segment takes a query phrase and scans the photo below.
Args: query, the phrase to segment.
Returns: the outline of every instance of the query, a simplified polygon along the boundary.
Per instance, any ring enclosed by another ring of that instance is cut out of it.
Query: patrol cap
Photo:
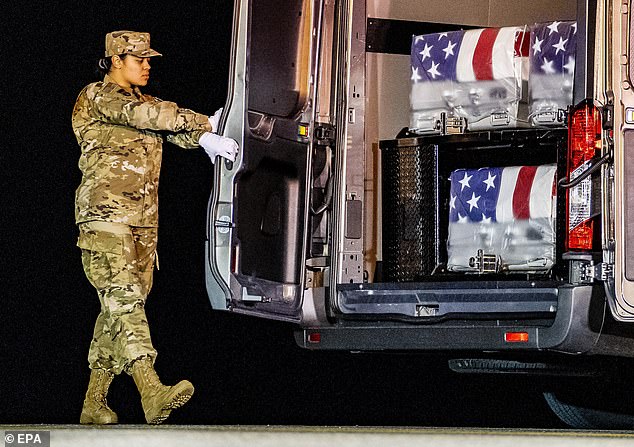
[[[113,55],[131,54],[138,57],[145,57],[162,56],[162,54],[150,48],[150,34],[145,32],[137,32],[124,30],[122,31],[115,31],[107,34],[105,41],[105,57],[115,56]]]

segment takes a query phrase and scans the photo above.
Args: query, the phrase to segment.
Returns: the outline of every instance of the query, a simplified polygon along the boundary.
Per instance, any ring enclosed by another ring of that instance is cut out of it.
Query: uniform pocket
[[[136,276],[136,265],[134,245],[130,235],[97,230],[84,226],[80,231],[77,246],[82,249],[82,260],[85,273],[89,280],[98,290],[110,293],[125,293],[114,291],[117,290],[121,291],[128,288],[137,283]]]
[[[88,230],[86,231],[82,230],[79,235],[77,245],[79,248],[91,251],[105,253],[109,253],[121,255],[123,254],[123,243],[122,236],[117,234],[95,230]]]

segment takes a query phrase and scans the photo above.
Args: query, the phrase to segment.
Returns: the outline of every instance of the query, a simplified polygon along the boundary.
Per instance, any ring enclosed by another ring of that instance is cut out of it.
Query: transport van
[[[449,366],[456,372],[534,373],[575,376],[596,374],[595,366],[611,364],[610,359],[634,357],[634,226],[634,154],[634,99],[630,58],[631,3],[626,0],[462,0],[450,3],[425,0],[235,0],[229,93],[221,124],[221,133],[238,141],[241,150],[235,162],[218,159],[209,207],[206,252],[206,282],[212,308],[295,323],[298,346],[313,350],[424,352],[457,353]],[[569,425],[606,427],[629,423],[629,419],[562,401],[556,393],[544,394],[552,409]]]

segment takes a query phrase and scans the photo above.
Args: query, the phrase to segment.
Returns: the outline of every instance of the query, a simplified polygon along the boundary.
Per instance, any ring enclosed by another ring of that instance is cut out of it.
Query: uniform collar
[[[136,86],[132,88],[126,88],[121,86],[119,87],[129,92],[134,94],[137,98],[142,98],[143,96],[138,86]],[[106,83],[111,83],[116,84],[118,85],[114,79],[108,74],[105,74],[103,82]]]

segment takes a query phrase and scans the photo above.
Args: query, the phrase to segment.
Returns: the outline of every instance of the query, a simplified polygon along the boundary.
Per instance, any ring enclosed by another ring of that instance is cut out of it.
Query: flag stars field
[[[555,54],[557,55],[559,52],[560,51],[565,51],[565,45],[568,41],[568,39],[565,39],[564,41],[563,37],[560,36],[559,41],[558,43],[553,45],[554,48],[556,48],[556,50]]]
[[[419,53],[422,57],[421,62],[422,62],[426,61],[424,60],[431,57],[431,50],[433,49],[433,45],[431,46],[430,46],[426,43],[425,42],[425,46],[421,52]]]
[[[549,25],[543,24],[535,26],[531,32],[531,44],[532,51],[530,57],[530,62],[531,72],[538,74],[553,75],[560,75],[564,73],[570,73],[574,72],[576,45],[576,22],[565,22],[555,21]]]
[[[418,67],[412,67],[412,73],[411,80],[416,83],[417,82],[419,82],[422,78],[418,71]]]
[[[436,63],[432,62],[432,64],[431,68],[426,72],[430,73],[431,77],[434,79],[436,79],[436,77],[441,75],[441,73],[437,70],[439,65],[440,64]]]
[[[556,71],[554,67],[554,61],[549,61],[548,59],[544,58],[543,57],[544,62],[541,67],[542,71],[547,74],[552,74],[556,73]]]
[[[541,52],[541,46],[543,42],[543,40],[541,40],[537,37],[536,36],[534,44],[532,45],[533,53],[534,55]]]
[[[462,191],[463,191],[465,187],[470,187],[470,185],[469,183],[473,175],[468,175],[466,171],[465,170],[463,179],[458,182],[462,185],[461,190]]]
[[[474,208],[478,209],[478,201],[480,200],[481,196],[476,196],[474,192],[473,191],[471,199],[466,202],[470,205],[470,213]]]
[[[491,173],[489,170],[487,179],[482,181],[487,185],[486,191],[489,191],[490,188],[495,188],[495,180],[497,177],[497,175],[491,175]]]
[[[450,200],[450,210],[452,210],[456,208],[456,204],[457,196],[455,195],[451,195]]]
[[[558,32],[558,26],[562,23],[558,21],[555,21],[552,23],[547,28],[550,30],[549,35],[553,34]]]
[[[446,60],[449,56],[453,56],[454,54],[453,50],[454,48],[457,44],[456,43],[452,43],[450,39],[447,46],[444,50],[443,48],[443,52],[445,52],[445,58]]]

